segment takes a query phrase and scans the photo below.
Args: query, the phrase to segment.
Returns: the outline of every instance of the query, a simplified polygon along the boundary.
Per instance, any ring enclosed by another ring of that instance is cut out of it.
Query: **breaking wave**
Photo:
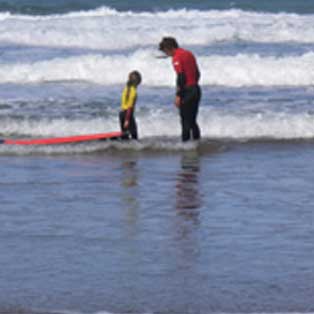
[[[179,39],[182,45],[199,45],[204,46],[219,42],[238,41],[243,41],[265,43],[285,43],[290,42],[314,44],[314,20],[312,15],[257,13],[232,9],[224,11],[209,10],[205,11],[181,9],[158,12],[136,12],[128,11],[120,12],[106,6],[95,10],[75,12],[62,15],[36,16],[22,15],[14,15],[10,13],[0,13],[0,43],[8,43],[22,45],[57,47],[77,47],[95,49],[115,50],[151,46],[156,46],[162,36],[171,34]]]
[[[142,84],[152,86],[174,86],[175,79],[170,60],[156,59],[153,50],[140,50],[128,55],[118,54],[114,55],[89,54],[80,56],[61,58],[57,58],[50,60],[28,63],[0,64],[0,83],[27,83],[84,81],[106,85],[119,84],[124,84],[128,72],[134,69],[141,71],[144,79]],[[235,56],[222,56],[218,55],[206,56],[199,56],[199,63],[202,70],[201,84],[206,85],[217,85],[233,87],[250,86],[308,86],[314,84],[314,53],[310,52],[299,56],[273,57],[264,57],[257,54],[239,54]]]

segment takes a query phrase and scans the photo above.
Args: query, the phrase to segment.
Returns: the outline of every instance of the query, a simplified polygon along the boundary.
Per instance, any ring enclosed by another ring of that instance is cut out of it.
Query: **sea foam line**
[[[267,112],[251,113],[240,110],[236,113],[205,107],[201,107],[198,120],[202,131],[202,137],[211,139],[254,140],[267,138],[277,140],[314,139],[314,115],[310,113]],[[113,115],[108,118],[74,119],[59,118],[52,119],[42,118],[22,120],[8,117],[1,119],[0,130],[2,137],[9,138],[13,136],[21,138],[26,137],[57,137],[119,131],[118,111],[117,107],[117,115]],[[137,121],[140,138],[175,137],[180,137],[180,123],[179,118],[175,110],[169,109],[160,110],[157,115],[154,108],[150,111],[139,111],[137,114]]]
[[[294,13],[284,13],[286,12],[276,13],[256,12],[237,9],[215,10],[216,9],[208,10],[188,9],[184,8],[180,9],[171,9],[159,11],[131,11],[133,10],[121,11],[108,6],[101,6],[94,9],[84,11],[82,10],[62,14],[40,15],[13,14],[9,12],[0,12],[0,19],[17,18],[31,20],[45,20],[78,17],[97,17],[116,16],[124,18],[129,16],[136,17],[155,17],[167,19],[172,18],[184,18],[193,19],[201,17],[202,18],[229,18],[250,17],[269,17],[276,18],[280,17],[295,18],[302,17],[307,18],[311,18],[313,14],[302,15]]]

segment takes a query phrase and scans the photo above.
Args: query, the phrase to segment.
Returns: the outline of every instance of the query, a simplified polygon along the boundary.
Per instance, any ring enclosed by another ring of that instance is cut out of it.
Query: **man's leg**
[[[196,94],[193,100],[193,102],[191,108],[192,110],[191,115],[191,119],[192,119],[191,123],[193,138],[195,140],[199,140],[201,136],[200,131],[197,121],[198,110],[201,97],[201,91],[199,87],[197,87],[196,90]]]
[[[191,128],[190,119],[191,121],[190,116],[188,104],[183,103],[180,107],[181,126],[182,130],[182,135],[181,135],[183,143],[189,140],[190,140],[190,132]]]

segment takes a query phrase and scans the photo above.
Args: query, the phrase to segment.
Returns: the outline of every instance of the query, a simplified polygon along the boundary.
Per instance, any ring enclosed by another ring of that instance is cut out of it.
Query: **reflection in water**
[[[122,185],[126,188],[131,188],[137,186],[137,165],[136,161],[127,161],[122,163],[123,175]]]
[[[125,210],[126,208],[126,217],[129,233],[134,235],[135,231],[136,233],[135,226],[137,221],[138,215],[139,204],[137,186],[138,188],[138,170],[136,161],[126,161],[122,163],[122,182],[123,194],[122,198],[124,205]]]
[[[193,291],[195,283],[189,276],[190,272],[197,266],[200,253],[199,235],[200,223],[200,209],[202,205],[202,199],[200,191],[199,177],[200,167],[200,158],[198,152],[186,152],[182,157],[180,170],[177,175],[176,184],[176,206],[177,218],[175,227],[176,233],[175,237],[176,241],[177,267],[177,271],[183,271],[182,275],[184,280],[184,284],[187,289]]]
[[[176,208],[179,214],[186,216],[186,218],[197,219],[199,215],[199,209],[202,204],[202,200],[200,191],[199,182],[200,160],[198,152],[187,152],[182,156],[181,163],[181,169],[177,176],[176,193]]]

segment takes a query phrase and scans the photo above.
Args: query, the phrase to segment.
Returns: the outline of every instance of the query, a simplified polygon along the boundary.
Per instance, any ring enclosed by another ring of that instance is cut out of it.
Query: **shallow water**
[[[192,149],[184,152],[161,153],[108,151],[86,155],[32,156],[1,157],[1,189],[0,236],[1,240],[0,271],[0,305],[10,313],[16,313],[17,308],[30,313],[40,309],[47,312],[67,310],[82,313],[94,313],[102,311],[113,313],[193,313],[307,312],[313,311],[314,276],[313,260],[314,256],[313,183],[312,158],[314,147],[312,143],[257,143],[230,144],[208,153]]]

